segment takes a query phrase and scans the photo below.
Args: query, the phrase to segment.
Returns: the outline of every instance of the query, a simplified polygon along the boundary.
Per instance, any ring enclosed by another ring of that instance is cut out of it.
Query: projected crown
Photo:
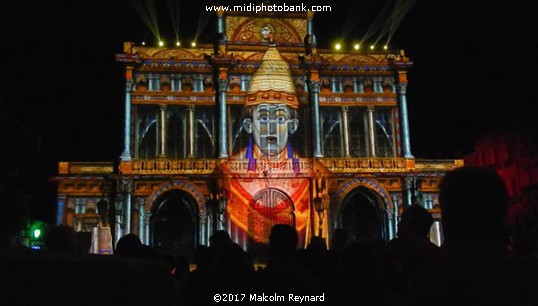
[[[259,67],[252,77],[249,88],[247,92],[245,106],[254,106],[262,103],[277,104],[284,104],[294,109],[298,109],[298,101],[290,72],[290,68],[286,61],[282,58],[278,50],[274,47],[269,47],[263,57]]]

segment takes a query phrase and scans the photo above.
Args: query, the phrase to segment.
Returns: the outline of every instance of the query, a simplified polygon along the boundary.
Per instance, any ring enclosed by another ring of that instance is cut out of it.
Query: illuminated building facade
[[[126,233],[135,233],[147,244],[162,252],[190,255],[197,244],[207,244],[212,232],[221,229],[228,231],[233,240],[249,251],[262,255],[272,224],[290,223],[298,230],[302,247],[314,236],[321,236],[328,240],[334,228],[345,228],[353,240],[390,239],[396,235],[398,215],[402,208],[413,203],[421,203],[438,217],[437,198],[437,183],[445,172],[461,165],[461,160],[423,160],[415,158],[411,152],[406,94],[407,72],[413,65],[402,51],[357,51],[349,52],[318,49],[313,31],[313,13],[270,14],[218,13],[217,18],[218,39],[212,44],[189,48],[172,48],[137,46],[130,42],[124,43],[124,51],[115,57],[125,68],[125,98],[124,149],[117,163],[90,163],[60,162],[58,178],[58,222],[72,225],[78,230],[89,230],[102,220],[105,200],[109,203],[107,211],[116,240]],[[440,242],[439,222],[432,228],[433,240]]]

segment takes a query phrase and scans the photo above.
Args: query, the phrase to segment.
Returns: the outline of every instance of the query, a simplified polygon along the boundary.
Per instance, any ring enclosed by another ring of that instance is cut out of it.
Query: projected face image
[[[244,119],[243,125],[246,131],[252,135],[256,144],[264,155],[271,157],[276,156],[283,151],[286,146],[288,140],[288,136],[292,134],[296,131],[298,124],[298,120],[292,117],[292,109],[283,104],[259,104],[252,111],[252,117]]]

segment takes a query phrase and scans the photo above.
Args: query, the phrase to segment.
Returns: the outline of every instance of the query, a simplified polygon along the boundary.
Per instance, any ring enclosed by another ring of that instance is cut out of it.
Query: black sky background
[[[0,111],[27,127],[42,139],[47,153],[47,170],[54,176],[57,161],[117,161],[122,150],[124,87],[121,65],[114,60],[114,54],[122,52],[123,41],[152,42],[151,33],[129,0],[114,1],[106,0],[84,1],[50,0],[46,1],[3,1],[0,5],[0,66],[2,77],[0,84]],[[435,157],[440,152],[459,152],[460,157],[471,152],[476,139],[483,134],[526,118],[535,118],[538,112],[536,93],[537,86],[538,20],[533,1],[522,0],[506,1],[454,0],[449,1],[417,0],[401,22],[390,43],[391,49],[404,49],[415,65],[409,72],[408,107],[411,135],[411,148],[415,157]],[[335,39],[342,39],[350,45],[364,34],[385,3],[395,3],[395,0],[341,1],[319,0],[303,0],[307,4],[331,5],[334,11],[317,14],[314,19],[314,28],[320,48],[329,48]],[[211,44],[216,26],[214,17],[201,9],[204,2],[181,0],[180,5],[180,31],[183,44],[189,43],[197,29],[204,28],[198,41]],[[169,44],[175,39],[165,0],[155,0],[161,32]],[[289,5],[300,0],[288,0]]]

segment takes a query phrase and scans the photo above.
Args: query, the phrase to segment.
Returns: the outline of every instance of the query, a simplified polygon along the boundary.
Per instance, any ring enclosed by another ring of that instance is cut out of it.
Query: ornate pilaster
[[[212,54],[204,57],[210,62],[218,76],[218,94],[217,98],[219,111],[219,134],[218,132],[219,137],[218,158],[228,158],[227,147],[227,101],[226,95],[228,87],[228,70],[238,62],[233,55],[221,54]]]
[[[310,105],[311,105],[311,113],[313,129],[313,153],[314,157],[323,157],[321,146],[321,131],[320,124],[319,101],[320,84],[319,75],[319,71],[325,67],[325,63],[322,56],[318,55],[315,48],[307,51],[312,51],[312,54],[307,54],[299,57],[301,68],[305,69],[307,73],[307,81]]]
[[[347,106],[342,106],[341,109],[342,120],[343,132],[343,149],[344,157],[349,158],[350,156],[350,151],[349,130],[349,119],[348,121],[349,113],[349,107]]]
[[[314,157],[323,157],[321,146],[321,132],[320,123],[319,100],[319,95],[321,83],[319,80],[313,81],[315,80],[307,80],[309,91],[311,107],[312,116],[313,132],[313,147],[314,151],[313,153]]]
[[[120,157],[121,161],[128,161],[132,160],[131,149],[131,94],[133,87],[133,72],[134,66],[140,64],[141,62],[140,58],[136,55],[132,54],[132,50],[133,42],[128,42],[124,44],[124,53],[115,55],[116,61],[123,63],[125,66],[125,77],[126,81],[125,94],[125,105],[124,128],[124,148],[122,153]]]
[[[368,106],[367,109],[367,115],[368,133],[369,153],[370,158],[371,157],[375,157],[376,155],[375,131],[374,118],[374,107],[372,106]]]
[[[131,161],[132,157],[131,152],[131,95],[133,86],[132,71],[132,67],[126,67],[126,80],[124,109],[125,113],[124,120],[124,148],[122,153],[120,157],[121,161]]]
[[[396,84],[398,96],[398,100],[400,115],[401,136],[402,142],[402,149],[403,157],[408,158],[414,158],[411,152],[410,139],[408,116],[407,107],[406,91],[407,87],[407,71],[411,68],[412,64],[402,51],[399,56],[395,59],[391,60],[391,65],[395,75],[396,80]]]

